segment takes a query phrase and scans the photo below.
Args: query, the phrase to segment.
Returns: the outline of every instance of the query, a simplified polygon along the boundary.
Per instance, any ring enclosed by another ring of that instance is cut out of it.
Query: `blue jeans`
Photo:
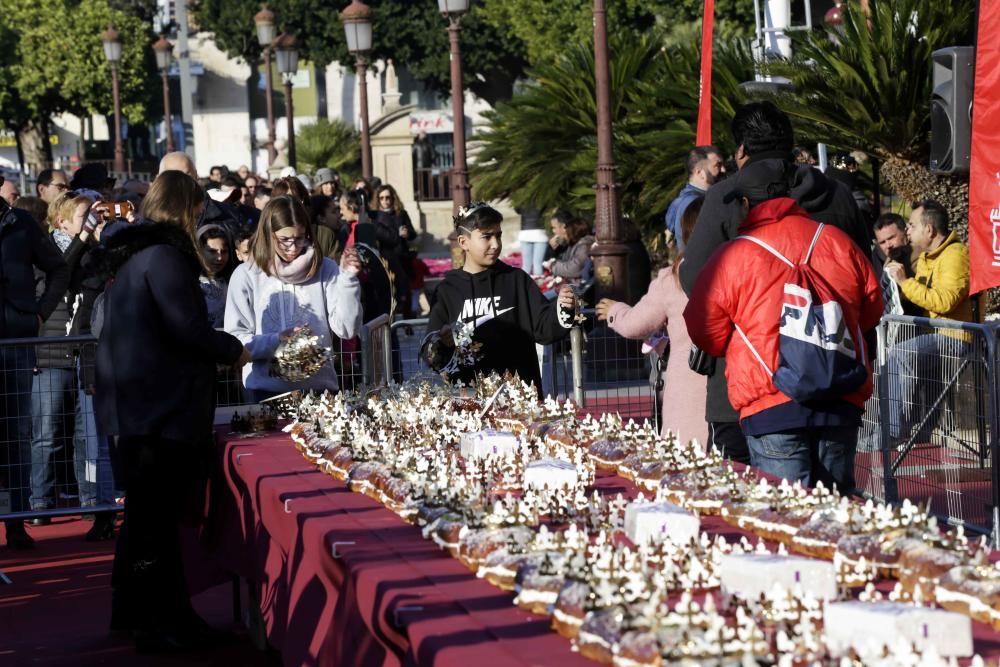
[[[93,395],[87,394],[81,384],[78,383],[75,419],[74,442],[74,467],[80,493],[80,506],[106,505],[113,504],[118,493],[114,489],[114,484],[110,453],[110,440],[99,428],[97,423]]]
[[[850,493],[854,487],[853,469],[859,429],[855,426],[827,426],[802,428],[758,436],[747,436],[747,443],[750,449],[751,465],[766,473],[794,482],[799,481],[811,487],[821,480],[828,488],[834,483],[842,493]]]
[[[113,502],[112,479],[107,438],[98,434],[94,414],[93,397],[84,393],[78,382],[76,369],[55,369],[43,368],[34,377],[31,394],[32,435],[31,444],[31,509],[46,509],[56,505],[54,464],[65,449],[56,439],[66,415],[73,413],[74,470],[78,485],[80,505],[85,507]]]
[[[534,276],[542,275],[544,271],[542,265],[548,244],[545,242],[522,242],[520,243],[522,255],[522,266],[523,270]]]
[[[911,429],[919,422],[923,422],[919,432],[914,436],[916,442],[927,442],[937,422],[943,402],[937,400],[954,373],[959,369],[961,362],[970,352],[970,345],[966,342],[953,337],[936,334],[925,334],[902,341],[889,349],[882,379],[883,400],[887,400],[888,430],[891,445],[897,444],[896,440],[909,438]],[[929,410],[925,419],[924,408]],[[918,400],[922,393],[924,401]]]
[[[33,378],[31,393],[31,510],[52,508],[56,505],[55,481],[55,463],[64,459],[64,445],[57,438],[65,417],[72,405],[75,374],[72,368],[43,368],[37,370]]]
[[[9,491],[10,508],[14,513],[28,510],[31,451],[31,407],[32,371],[35,364],[35,352],[29,347],[0,346],[0,390],[3,394],[0,416],[0,488]]]

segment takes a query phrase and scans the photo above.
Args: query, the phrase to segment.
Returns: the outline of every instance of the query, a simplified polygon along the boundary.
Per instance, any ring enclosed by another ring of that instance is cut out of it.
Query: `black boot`
[[[85,536],[85,540],[90,542],[110,540],[115,538],[115,534],[114,530],[117,512],[111,511],[96,514],[94,524],[90,529]]]
[[[27,532],[22,521],[14,519],[5,521],[6,537],[7,547],[12,550],[24,550],[34,548],[34,540]]]

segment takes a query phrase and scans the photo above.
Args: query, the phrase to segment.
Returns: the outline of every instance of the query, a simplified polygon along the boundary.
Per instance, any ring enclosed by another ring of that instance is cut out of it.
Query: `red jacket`
[[[779,367],[779,322],[784,300],[784,284],[788,274],[785,265],[765,249],[750,241],[734,239],[719,247],[699,275],[684,315],[692,342],[711,356],[725,357],[729,399],[742,419],[792,400],[777,389],[749,348],[735,333],[734,323],[740,327],[771,369]],[[869,259],[841,229],[826,225],[808,264],[827,280],[849,319],[858,322],[864,333],[874,328],[882,316],[883,304],[879,285]],[[758,238],[773,247],[794,263],[802,262],[818,226],[791,198],[778,198],[754,207],[739,228],[739,234]],[[869,371],[866,383],[843,399],[861,408],[873,390],[868,355],[864,352],[863,359]]]

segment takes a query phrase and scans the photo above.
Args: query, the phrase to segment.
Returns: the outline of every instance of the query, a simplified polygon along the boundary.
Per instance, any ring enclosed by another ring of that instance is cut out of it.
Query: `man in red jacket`
[[[729,400],[740,414],[740,422],[751,452],[751,464],[765,472],[811,485],[821,480],[848,492],[853,489],[853,462],[864,403],[872,392],[871,373],[863,335],[878,324],[883,308],[879,286],[870,261],[845,232],[829,225],[821,227],[790,197],[790,175],[781,163],[768,161],[747,165],[739,174],[730,198],[741,202],[747,215],[738,230],[739,237],[721,245],[698,276],[684,315],[693,343],[712,356],[725,356]],[[824,377],[791,374],[795,381],[789,385],[786,365],[791,355],[789,345],[800,345],[826,359],[842,353],[836,364],[854,364],[854,381],[848,386],[831,384],[829,389],[804,399],[799,388],[816,383],[823,387]],[[797,310],[795,276],[808,272],[820,298],[813,306]],[[790,331],[789,320],[813,321],[818,318],[831,327],[812,344],[807,339],[816,332],[806,326],[799,341]],[[774,385],[777,377],[785,392]],[[838,313],[830,319],[830,309]]]

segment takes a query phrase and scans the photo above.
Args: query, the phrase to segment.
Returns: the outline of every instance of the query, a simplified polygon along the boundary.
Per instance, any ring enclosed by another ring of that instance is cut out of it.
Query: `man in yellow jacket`
[[[970,322],[974,321],[970,287],[969,258],[968,249],[951,229],[946,209],[936,201],[926,200],[913,205],[907,228],[907,235],[916,258],[913,277],[907,279],[903,265],[889,261],[884,270],[899,286],[902,297],[923,310],[926,317]],[[926,442],[937,420],[939,407],[926,416],[917,412],[914,398],[922,386],[933,394],[927,403],[940,406],[937,396],[951,378],[942,376],[945,370],[952,374],[961,360],[969,354],[971,336],[956,329],[946,329],[913,337],[895,345],[890,349],[885,367],[889,405],[889,434],[892,439],[908,439],[918,442]],[[919,421],[920,430],[910,439],[910,432]],[[945,364],[945,360],[952,360],[954,364]]]
[[[903,298],[924,310],[927,317],[938,319],[949,319],[969,322],[973,321],[972,301],[969,294],[970,278],[968,249],[950,229],[947,213],[943,206],[931,199],[914,205],[906,230],[913,252],[917,257],[914,266],[915,275],[911,278],[906,277],[904,268],[899,262],[889,262],[884,269],[899,286]]]

